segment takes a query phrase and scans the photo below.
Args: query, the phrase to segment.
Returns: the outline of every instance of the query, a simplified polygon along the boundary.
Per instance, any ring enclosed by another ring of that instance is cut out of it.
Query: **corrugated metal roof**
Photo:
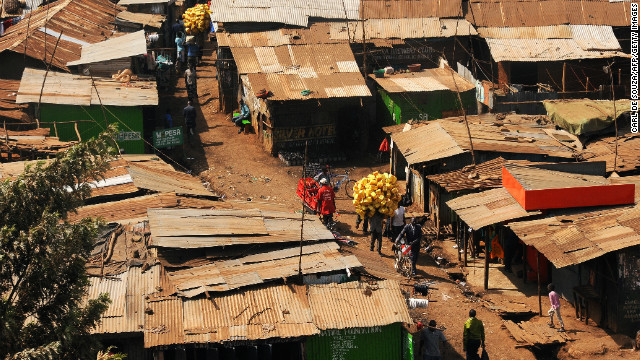
[[[144,30],[139,31],[116,37],[98,43],[83,45],[82,50],[81,59],[67,63],[68,66],[93,63],[134,56],[146,54],[147,50],[145,34]]]
[[[624,53],[616,51],[595,51],[583,50],[575,39],[493,39],[487,38],[486,40],[493,58],[495,62],[506,61],[533,62],[542,61],[555,61],[577,59],[611,58],[621,56],[626,56]]]
[[[65,40],[67,37],[88,43],[95,43],[106,40],[113,34],[113,27],[112,23],[116,15],[123,9],[107,0],[61,0],[53,3],[31,12],[19,23],[9,28],[7,32],[0,38],[0,52],[10,50],[20,53],[26,52],[28,56],[38,60],[44,60],[45,48],[48,61],[57,40],[57,35],[49,35],[53,33],[58,34],[62,31],[65,39],[61,39],[52,62],[53,66],[65,70],[68,62],[79,59],[81,54],[81,45],[74,41]],[[50,34],[46,34],[39,29],[46,27]]]
[[[524,243],[534,247],[558,268],[578,264],[604,255],[611,252],[640,244],[640,208],[636,205],[594,210],[588,209],[556,211],[551,212],[549,218],[511,223],[509,226]]]
[[[475,0],[469,2],[466,14],[466,19],[476,26],[485,27],[508,27],[561,25],[563,24],[592,25],[629,26],[630,22],[630,2],[610,2],[605,0],[591,1],[570,0],[514,1]]]
[[[510,220],[541,214],[541,211],[526,211],[511,195],[506,189],[502,187],[481,192],[462,196],[446,202],[447,205],[469,226],[475,230],[479,230],[482,227]]]
[[[427,176],[427,179],[442,187],[448,192],[463,190],[479,190],[500,187],[502,186],[502,168],[506,160],[499,156],[498,158],[481,163],[474,166],[472,165],[467,166],[462,169],[445,173]]]
[[[267,89],[273,93],[269,100],[282,100],[343,97],[357,97],[372,96],[364,81],[349,45],[345,43],[338,44],[325,44],[291,45],[271,47],[239,48],[231,48],[239,73],[248,75],[242,77],[243,82],[247,88],[256,90]],[[300,94],[304,90],[310,90],[311,94],[305,95]]]
[[[385,74],[384,78],[378,78],[372,75],[369,76],[374,80],[386,91],[391,93],[406,92],[427,92],[443,90],[464,92],[475,89],[475,85],[466,80],[451,69],[438,68],[436,69],[425,69],[419,72],[405,73],[391,75]]]
[[[394,323],[412,323],[406,304],[405,299],[401,292],[399,283],[391,279],[370,284],[358,282],[350,282],[339,284],[313,285],[309,286],[309,301],[315,325],[322,330],[352,328],[362,328],[387,325]]]
[[[463,19],[445,19],[433,17],[429,18],[413,18],[391,19],[367,19],[364,23],[364,33],[366,39],[387,39],[396,38],[400,39],[415,38],[441,38],[457,36],[477,35],[476,31],[470,23]],[[349,41],[354,39],[360,42],[363,37],[362,22],[335,22],[330,25],[330,39]]]
[[[441,1],[437,0],[361,0],[362,14],[361,18],[366,19],[392,19],[415,18],[440,17],[445,17],[454,18],[463,16],[462,0],[456,0]]]
[[[212,197],[216,195],[206,189],[199,178],[192,176],[188,174],[173,170],[164,170],[146,166],[139,164],[130,164],[127,168],[130,175],[135,186],[139,188],[161,193],[172,192],[189,195]]]
[[[267,2],[255,0],[230,0],[211,3],[212,17],[215,21],[223,22],[250,22],[279,23],[307,27],[310,17],[329,19],[359,19],[360,0],[330,0],[322,1],[296,0],[272,0]]]
[[[355,256],[342,256],[338,251],[339,245],[332,241],[327,243],[307,245],[303,247],[301,258],[299,255],[301,251],[299,246],[290,247],[273,251],[249,255],[232,260],[218,261],[213,263],[181,270],[174,271],[169,273],[171,281],[175,284],[181,296],[192,297],[208,292],[221,292],[291,277],[299,273],[299,261],[301,261],[301,269],[303,274],[312,274],[336,271],[352,268],[357,268],[362,266]]]
[[[617,142],[617,165],[615,169],[614,168],[616,145],[615,137],[611,136],[603,137],[589,142],[584,150],[579,154],[582,158],[588,161],[606,161],[606,168],[608,172],[614,171],[621,172],[626,172],[633,171],[640,168],[640,157],[637,155],[640,154],[640,136],[637,134],[630,133],[620,136]]]
[[[109,78],[94,78],[94,83],[100,96],[99,100],[89,77],[57,72],[49,71],[42,92],[41,102],[55,104],[78,105],[82,106],[97,105],[132,106],[158,105],[158,95],[155,81],[148,81],[140,80],[132,81],[126,85]],[[33,103],[40,101],[40,94],[46,71],[36,69],[26,68],[23,73],[18,94],[16,98],[16,103]]]
[[[394,144],[401,152],[409,164],[415,164],[453,156],[466,152],[446,130],[438,123],[433,123],[416,129],[412,129],[408,131],[395,133],[391,135]]]
[[[301,286],[292,284],[264,286],[245,291],[198,299],[170,298],[161,301],[148,303],[151,310],[145,317],[145,348],[165,345],[189,343],[220,343],[234,341],[261,340],[272,338],[287,338],[316,335],[320,333],[319,329],[336,329],[379,326],[402,322],[411,323],[412,321],[398,283],[390,280],[370,284],[355,282],[339,284]]]
[[[602,176],[598,176],[581,174],[576,174],[550,170],[527,166],[523,166],[515,164],[505,164],[505,167],[509,172],[522,186],[526,190],[553,189],[583,187],[610,185],[610,181]]]
[[[334,22],[315,22],[307,28],[294,28],[296,29],[284,28],[270,31],[231,33],[227,32],[217,33],[218,46],[226,46],[234,48],[244,48],[271,46],[292,45],[327,44],[344,43],[348,43],[348,39],[342,40],[334,39],[330,38],[330,28]]]
[[[473,122],[481,117],[475,116],[467,116],[468,121],[475,151],[487,151],[499,153],[514,153],[537,154],[566,158],[574,158],[574,149],[562,144],[551,135],[558,135],[577,141],[576,137],[562,130],[555,130],[538,126],[534,124],[509,124],[505,123],[498,126],[487,122],[477,123]],[[470,147],[467,129],[462,118],[450,118],[432,121],[427,125],[416,127],[406,131],[392,133],[391,137],[397,147],[409,163],[414,164],[446,158],[469,151]]]
[[[166,19],[166,15],[156,14],[136,13],[134,12],[124,11],[119,13],[116,17],[116,21],[118,22],[139,24],[143,26],[147,26],[155,28],[161,28]]]
[[[181,210],[159,209],[150,209],[148,213],[152,235],[152,246],[180,248],[193,248],[212,247],[241,244],[292,242],[300,240],[300,227],[301,215],[284,212],[274,212],[258,210],[207,210],[187,209]],[[305,218],[304,240],[311,241],[327,240],[334,239],[332,235],[317,218]]]
[[[148,4],[164,4],[168,3],[173,0],[120,0],[118,3],[119,6],[138,5],[143,4],[141,5]]]
[[[107,293],[112,301],[107,310],[102,316],[99,324],[91,333],[123,333],[142,332],[144,327],[144,311],[146,307],[145,297],[158,292],[157,288],[162,284],[158,282],[158,274],[161,270],[161,265],[156,265],[143,272],[141,267],[131,267],[123,273],[107,278],[89,277],[90,284],[84,301],[95,299],[102,293]]]

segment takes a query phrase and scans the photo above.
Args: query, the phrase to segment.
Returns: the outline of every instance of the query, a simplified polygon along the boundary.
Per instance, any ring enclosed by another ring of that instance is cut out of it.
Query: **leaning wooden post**
[[[489,260],[490,252],[489,254],[490,241],[485,240],[485,252],[484,271],[485,271],[484,276],[484,290],[488,290],[489,276]]]
[[[536,256],[537,276],[538,297],[539,307],[539,315],[542,316],[541,295],[541,285],[540,264],[540,255],[539,251],[536,250]]]
[[[468,245],[468,236],[466,226],[463,226],[463,230],[464,248],[464,266],[467,267],[468,265],[467,251]]]
[[[456,235],[456,243],[457,247],[456,250],[458,254],[458,261],[462,260],[461,259],[461,253],[460,244],[461,246],[460,229],[461,229],[460,222],[461,221],[459,217],[458,218],[456,224],[457,224]]]
[[[527,281],[527,271],[526,266],[527,258],[526,253],[527,249],[527,245],[523,243],[523,282],[526,283]]]

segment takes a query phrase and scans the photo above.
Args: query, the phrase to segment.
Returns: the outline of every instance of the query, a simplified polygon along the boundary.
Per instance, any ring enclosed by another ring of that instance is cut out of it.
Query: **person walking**
[[[550,318],[550,322],[548,324],[551,328],[555,328],[554,321],[554,314],[557,316],[560,327],[559,332],[565,332],[564,325],[560,310],[561,305],[559,299],[559,295],[555,291],[555,286],[552,282],[546,287],[549,291],[549,297],[551,308],[547,311]]]
[[[188,100],[192,100],[198,97],[197,92],[197,77],[195,68],[191,65],[186,69],[184,74],[185,80],[185,85],[187,90]]]
[[[186,129],[187,136],[190,142],[192,136],[195,135],[196,113],[196,111],[192,104],[191,100],[189,100],[187,106],[183,109],[183,113]]]
[[[422,360],[442,360],[442,357],[440,349],[440,343],[444,343],[447,341],[442,331],[436,328],[437,324],[435,320],[430,320],[427,327],[423,328],[420,335],[420,351],[422,354]]]
[[[401,205],[394,211],[394,214],[391,220],[391,237],[392,241],[397,238],[398,234],[401,232],[405,225],[405,207]]]
[[[370,251],[374,250],[376,240],[378,244],[378,255],[382,255],[381,249],[382,245],[382,241],[383,221],[384,218],[382,214],[376,211],[374,215],[370,218],[369,222],[371,233],[371,238]]]
[[[476,318],[476,311],[472,308],[469,312],[469,319],[464,323],[463,338],[463,349],[466,353],[466,360],[479,360],[480,358],[478,351],[481,345],[484,350],[485,348],[485,335],[483,322]]]
[[[412,271],[412,275],[416,275],[416,268],[419,255],[420,248],[422,236],[422,226],[418,222],[416,217],[412,217],[410,223],[404,226],[400,233],[397,237],[395,242],[397,245],[404,234],[407,238],[407,244],[410,245],[411,249]]]
[[[322,217],[322,223],[326,225],[330,224],[333,220],[333,213],[335,213],[335,194],[333,190],[326,179],[321,179],[320,181],[321,187],[318,191],[317,196],[317,206],[316,210]]]
[[[186,35],[181,31],[176,34],[175,40],[176,48],[176,70],[181,71],[182,66],[186,63],[186,56],[185,41]]]

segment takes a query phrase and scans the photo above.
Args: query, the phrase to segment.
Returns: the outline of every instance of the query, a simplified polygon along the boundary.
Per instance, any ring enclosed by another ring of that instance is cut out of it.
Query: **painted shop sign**
[[[313,140],[335,138],[336,134],[336,127],[335,124],[306,127],[278,128],[273,128],[273,142],[293,142],[307,140]]]
[[[394,47],[390,48],[380,48],[371,53],[371,55],[375,61],[396,61],[407,60],[424,61],[426,56],[432,57],[437,54],[434,48],[424,45],[426,46],[421,46],[401,48]]]

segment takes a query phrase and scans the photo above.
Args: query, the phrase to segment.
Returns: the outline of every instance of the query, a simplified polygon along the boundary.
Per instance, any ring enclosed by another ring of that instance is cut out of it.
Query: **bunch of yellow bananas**
[[[186,10],[182,16],[184,23],[186,33],[190,35],[208,31],[210,23],[210,16],[211,12],[206,4],[198,4],[193,7]]]
[[[357,182],[354,186],[354,195],[353,203],[358,214],[362,217],[370,217],[374,215],[376,211],[386,216],[392,216],[394,212],[398,207],[398,203],[401,198],[398,189],[396,176],[385,173],[381,174],[376,171]]]

